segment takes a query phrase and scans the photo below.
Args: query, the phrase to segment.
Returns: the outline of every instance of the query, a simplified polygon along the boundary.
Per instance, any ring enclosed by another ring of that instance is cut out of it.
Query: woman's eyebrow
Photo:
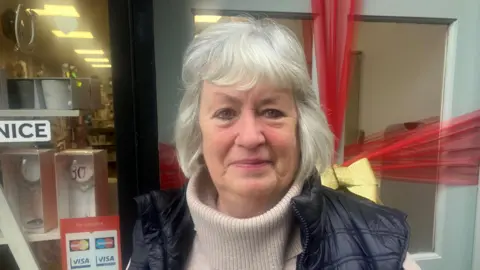
[[[219,99],[222,101],[234,104],[238,104],[242,102],[240,97],[235,97],[237,96],[230,95],[224,92],[219,91],[215,91],[214,93],[214,97]]]

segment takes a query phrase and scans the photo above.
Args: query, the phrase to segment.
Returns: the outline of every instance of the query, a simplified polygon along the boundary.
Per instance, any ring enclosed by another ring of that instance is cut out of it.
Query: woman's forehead
[[[254,93],[258,94],[265,93],[276,93],[285,94],[291,92],[290,87],[283,87],[277,84],[266,81],[261,81],[255,84],[253,84],[247,88],[244,83],[240,83],[225,85],[221,85],[213,83],[208,81],[203,81],[203,90],[214,93],[220,92],[223,93],[235,95],[242,95],[246,93]]]
[[[244,89],[236,85],[219,86],[208,82],[204,82],[203,92],[202,95],[207,96],[211,98],[218,99],[244,99],[248,98],[259,99],[266,99],[273,100],[289,98],[293,98],[292,92],[289,88],[284,88],[268,83],[261,83],[257,84],[250,88]]]

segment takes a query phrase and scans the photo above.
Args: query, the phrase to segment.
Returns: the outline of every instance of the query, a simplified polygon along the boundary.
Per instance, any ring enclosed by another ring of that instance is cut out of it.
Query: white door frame
[[[474,240],[473,255],[472,270],[480,270],[480,256],[475,256],[475,254],[480,254],[480,190],[477,185],[477,197],[476,212],[475,227]],[[480,174],[479,176],[479,184],[480,182]]]

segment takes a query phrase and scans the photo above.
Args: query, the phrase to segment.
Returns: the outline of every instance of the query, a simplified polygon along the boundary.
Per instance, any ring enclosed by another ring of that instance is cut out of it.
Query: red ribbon
[[[437,119],[425,119],[417,121],[419,123],[405,123],[407,129],[385,135],[384,131],[367,136],[363,142],[345,147],[344,152],[346,166],[362,158],[368,158],[375,172],[384,179],[390,179],[401,181],[437,183],[460,185],[472,185],[478,183],[478,169],[480,161],[480,110],[446,121],[441,122]],[[361,6],[360,0],[312,0],[313,28],[313,34],[320,102],[335,138],[335,151],[339,150],[339,142],[342,135],[348,95],[351,59],[350,55],[354,43],[355,31],[355,15]]]
[[[314,24],[313,29],[314,35],[317,72],[317,79],[319,90],[319,94],[321,105],[326,114],[327,120],[335,137],[335,150],[338,150],[340,137],[342,136],[345,113],[345,109],[347,102],[349,80],[351,59],[350,54],[353,45],[355,24],[354,17],[356,9],[359,5],[359,1],[351,0],[340,1],[334,0],[312,0],[312,9]]]

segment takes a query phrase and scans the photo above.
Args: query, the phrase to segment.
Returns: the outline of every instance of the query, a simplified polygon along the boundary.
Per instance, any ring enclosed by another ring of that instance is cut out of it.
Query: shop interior
[[[51,141],[42,143],[0,143],[0,155],[21,149],[44,151],[52,148],[56,154],[73,149],[94,153],[103,152],[99,157],[92,155],[92,159],[106,169],[105,175],[100,177],[105,178],[105,214],[116,215],[118,211],[117,202],[117,191],[116,154],[112,80],[111,71],[110,42],[108,4],[108,0],[27,0],[23,1],[13,0],[2,0],[0,6],[0,120],[48,120],[51,124]],[[60,269],[59,226],[53,226],[50,230],[46,229],[38,233],[29,231],[28,239],[31,244],[31,249],[41,269]],[[53,80],[77,83],[76,88],[83,89],[88,86],[95,89],[96,105],[87,104],[93,99],[84,100],[76,104],[73,94],[69,110],[59,109],[54,106],[55,96],[49,100],[46,96],[49,84],[53,87]],[[37,79],[45,96],[43,107],[25,107],[25,103],[14,104],[11,90],[26,91],[22,82],[33,81],[36,87]],[[0,231],[0,270],[19,269],[5,236]],[[8,169],[5,169],[8,159],[2,159],[0,170],[0,184],[9,191]],[[9,90],[3,92],[9,94],[8,99],[2,99],[2,88]],[[42,225],[47,226],[47,217]],[[96,183],[96,189],[102,185]],[[60,211],[61,202],[57,202]],[[23,165],[27,159],[22,159]],[[29,195],[24,193],[22,198]]]

